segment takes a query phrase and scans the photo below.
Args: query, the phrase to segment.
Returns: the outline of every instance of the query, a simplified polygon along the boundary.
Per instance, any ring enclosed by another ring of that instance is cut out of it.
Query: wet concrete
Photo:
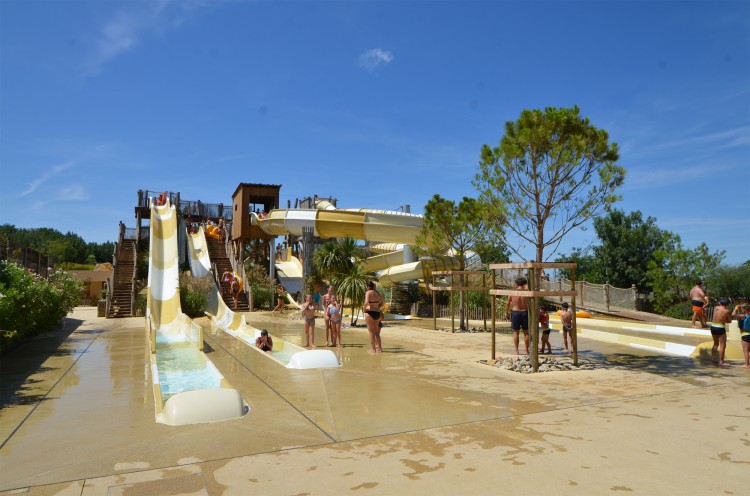
[[[355,490],[372,494],[443,494],[450,491],[512,494],[633,492],[643,494],[742,494],[750,461],[750,371],[737,366],[721,368],[689,358],[669,357],[613,344],[580,339],[581,356],[596,363],[596,370],[523,375],[476,363],[489,357],[489,333],[454,334],[422,329],[403,323],[383,328],[384,354],[371,356],[366,329],[343,329],[344,347],[336,351],[344,366],[338,369],[288,370],[204,321],[207,355],[252,408],[246,417],[219,423],[174,427],[156,424],[143,318],[108,320],[96,318],[96,309],[76,309],[64,329],[31,342],[2,359],[0,490],[19,490],[29,494],[336,494]],[[301,342],[302,321],[248,313],[249,322],[295,343]],[[511,352],[511,335],[499,334],[498,351]],[[552,333],[553,351],[561,351],[561,336]],[[324,343],[323,330],[318,328],[316,342]]]

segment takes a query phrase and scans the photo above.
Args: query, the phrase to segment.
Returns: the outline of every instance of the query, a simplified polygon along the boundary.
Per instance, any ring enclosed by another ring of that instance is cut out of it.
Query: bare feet
[[[367,352],[372,354],[376,353],[376,350],[372,349],[368,350],[367,351]]]

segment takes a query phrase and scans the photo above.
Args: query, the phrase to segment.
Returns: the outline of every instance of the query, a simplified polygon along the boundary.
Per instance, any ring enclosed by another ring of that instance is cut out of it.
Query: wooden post
[[[531,337],[532,357],[532,371],[536,373],[538,370],[539,365],[538,360],[538,323],[537,300],[535,296],[531,296],[529,299],[530,301],[528,313],[529,332]],[[536,270],[533,266],[530,270],[530,276],[528,282],[528,289],[532,291],[536,291]]]
[[[482,273],[482,285],[485,289],[484,292],[485,296],[485,300],[482,303],[482,311],[484,327],[483,328],[486,333],[487,327],[487,323],[486,306],[484,303],[489,295],[489,293],[487,289],[486,280],[486,274]]]
[[[491,295],[492,300],[491,311],[491,358],[494,360],[496,357],[496,345],[495,341],[496,327],[496,297],[493,295]],[[495,273],[495,269],[492,269],[493,273],[493,290],[495,285],[494,282],[496,280]]]
[[[571,308],[572,306],[572,319],[571,340],[571,344],[573,351],[573,363],[576,367],[578,366],[577,345],[577,321],[576,314],[577,310],[576,301],[576,296],[577,295],[573,294]],[[571,291],[575,291],[575,268],[571,270]]]
[[[453,333],[455,329],[455,317],[454,302],[452,296],[453,293],[451,289],[451,291],[449,291],[451,314],[451,332]],[[453,284],[453,277],[451,274],[451,287]]]
[[[433,308],[433,329],[435,330],[437,329],[436,322],[436,314],[437,310],[436,303],[436,289],[435,291],[436,278],[434,274],[432,276],[432,280]]]

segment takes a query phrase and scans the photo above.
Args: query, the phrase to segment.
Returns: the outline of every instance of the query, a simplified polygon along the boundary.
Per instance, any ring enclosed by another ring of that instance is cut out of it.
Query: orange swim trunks
[[[702,314],[704,306],[703,302],[696,300],[692,300],[691,303],[692,307],[692,311],[697,314]]]

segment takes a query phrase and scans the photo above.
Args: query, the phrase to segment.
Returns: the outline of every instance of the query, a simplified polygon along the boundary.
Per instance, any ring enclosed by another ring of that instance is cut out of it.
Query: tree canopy
[[[418,244],[430,247],[429,250],[435,253],[450,253],[458,259],[460,270],[466,270],[466,254],[480,245],[486,252],[489,246],[500,244],[500,231],[487,229],[487,216],[484,204],[472,198],[464,197],[460,203],[445,199],[436,193],[425,206],[424,222],[422,230],[417,239]],[[465,328],[464,308],[463,301],[464,292],[460,291],[459,318],[461,330]],[[459,278],[463,286],[463,274]]]
[[[579,250],[575,250],[571,255],[560,257],[559,261],[578,261],[577,278],[596,283],[608,282],[614,286],[624,288],[635,285],[641,293],[648,293],[653,289],[651,281],[647,274],[649,261],[653,259],[653,254],[658,250],[665,249],[676,242],[676,236],[670,232],[659,228],[656,224],[656,219],[652,217],[643,218],[643,214],[639,210],[626,215],[622,210],[613,210],[603,217],[594,220],[594,227],[599,243],[591,248],[592,254],[584,254]]]
[[[51,258],[56,263],[70,262],[75,263],[89,263],[91,255],[96,262],[112,262],[114,246],[112,242],[97,243],[92,241],[88,243],[80,236],[71,232],[64,234],[54,229],[48,228],[18,228],[10,224],[2,224],[0,228],[0,237],[4,237],[10,241],[19,245],[31,248]]]
[[[505,123],[505,133],[497,147],[482,146],[479,168],[473,183],[496,226],[504,226],[521,240],[521,245],[509,247],[516,255],[526,260],[521,248],[528,242],[535,248],[535,262],[545,262],[545,247],[554,247],[552,254],[566,234],[607,210],[620,198],[615,192],[624,181],[625,169],[615,164],[619,158],[617,143],[609,143],[608,133],[592,125],[587,118],[581,117],[578,106],[570,108],[547,108],[543,110],[524,110],[517,121]]]

